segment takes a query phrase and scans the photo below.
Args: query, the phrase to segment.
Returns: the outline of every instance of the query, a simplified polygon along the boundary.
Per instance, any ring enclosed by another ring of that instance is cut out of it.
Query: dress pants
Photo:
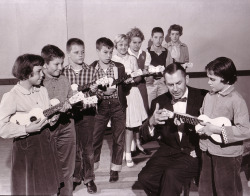
[[[199,175],[199,163],[198,158],[194,158],[189,155],[182,153],[177,154],[158,157],[159,156],[154,156],[147,162],[145,167],[141,171],[138,176],[138,181],[142,184],[143,188],[147,195],[154,196],[178,196],[182,193],[182,188],[185,182],[194,178]]]
[[[84,180],[84,184],[85,184],[95,179],[94,170],[94,159],[93,140],[93,136],[95,115],[95,111],[91,108],[85,111],[78,113],[75,120],[75,124],[77,143],[77,149],[74,176],[75,177],[80,180],[83,178]]]
[[[64,185],[60,190],[60,195],[66,195],[68,196],[73,195],[73,175],[75,166],[76,146],[76,136],[75,131],[74,120],[69,118],[61,116],[59,119],[58,124],[55,125],[55,129],[52,128],[51,133],[54,138],[57,152],[61,165],[63,171],[64,181]]]

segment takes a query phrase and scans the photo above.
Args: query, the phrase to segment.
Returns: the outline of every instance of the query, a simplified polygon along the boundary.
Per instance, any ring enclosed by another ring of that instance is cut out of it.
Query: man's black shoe
[[[81,179],[74,177],[73,180],[73,189],[74,191],[76,187],[81,184]]]
[[[96,193],[97,192],[97,188],[93,180],[92,180],[86,184],[87,188],[87,192],[91,194]]]
[[[110,177],[109,182],[112,182],[110,183],[118,181],[119,177],[118,175],[118,171],[116,171],[110,170]]]
[[[151,155],[151,152],[149,150],[145,149],[141,150],[138,148],[135,149],[140,153],[144,154],[145,155]]]

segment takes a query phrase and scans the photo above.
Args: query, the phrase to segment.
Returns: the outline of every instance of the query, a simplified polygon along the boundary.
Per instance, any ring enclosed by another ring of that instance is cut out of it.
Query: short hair
[[[223,78],[222,82],[225,84],[234,84],[237,80],[237,71],[235,66],[232,60],[226,57],[219,57],[209,63],[205,68],[206,71],[209,72],[213,71],[213,74],[216,76]]]
[[[133,37],[138,37],[142,40],[140,41],[144,41],[145,37],[144,39],[144,34],[142,32],[139,28],[135,27],[136,28],[133,28],[126,34],[128,38],[128,42],[130,43]]]
[[[114,41],[114,45],[116,49],[117,47],[117,43],[121,41],[122,40],[128,40],[128,37],[124,34],[119,34],[115,37]]]
[[[104,46],[108,48],[108,49],[113,48],[114,48],[114,44],[113,43],[110,39],[105,37],[103,37],[99,38],[96,42],[96,49],[101,50],[102,47]]]
[[[170,64],[167,66],[166,66],[164,71],[163,73],[164,77],[166,73],[167,73],[171,75],[178,71],[179,70],[180,70],[185,78],[186,74],[186,70],[184,68],[181,63],[179,63],[175,62],[175,63]]]
[[[83,41],[81,39],[77,38],[72,38],[68,40],[66,44],[66,48],[67,52],[70,52],[72,44],[73,45],[79,45],[84,47],[85,46]]]
[[[20,80],[25,80],[29,78],[29,76],[32,76],[33,74],[33,68],[36,66],[43,66],[44,64],[44,60],[41,56],[32,54],[25,54],[18,57],[17,58],[12,69],[12,72],[13,76]]]
[[[41,52],[41,56],[42,56],[46,64],[47,62],[47,64],[51,61],[56,58],[64,58],[65,56],[64,52],[59,48],[57,46],[51,45],[47,45],[43,47]]]
[[[179,32],[180,36],[183,34],[183,27],[179,25],[175,24],[174,24],[170,26],[168,30],[168,32],[169,36],[172,30],[177,31]]]
[[[154,27],[152,30],[151,35],[153,38],[154,33],[162,33],[164,36],[164,32],[162,28],[160,27]]]

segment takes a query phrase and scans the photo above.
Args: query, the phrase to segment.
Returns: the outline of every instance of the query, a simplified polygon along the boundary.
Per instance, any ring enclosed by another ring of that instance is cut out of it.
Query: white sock
[[[131,151],[135,151],[136,149],[136,145],[134,139],[133,139],[131,143]]]
[[[126,160],[132,160],[131,153],[126,153]]]

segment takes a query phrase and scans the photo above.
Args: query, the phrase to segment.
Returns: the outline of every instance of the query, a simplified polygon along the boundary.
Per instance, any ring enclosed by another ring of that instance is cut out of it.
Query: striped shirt
[[[97,65],[95,67],[96,79],[98,79],[102,78],[106,76],[110,78],[114,78],[114,71],[113,67],[116,65],[111,61],[107,70],[106,71],[106,72],[103,70],[99,64],[98,62]],[[116,90],[112,95],[107,96],[103,96],[103,99],[107,99],[118,98],[118,94]]]

